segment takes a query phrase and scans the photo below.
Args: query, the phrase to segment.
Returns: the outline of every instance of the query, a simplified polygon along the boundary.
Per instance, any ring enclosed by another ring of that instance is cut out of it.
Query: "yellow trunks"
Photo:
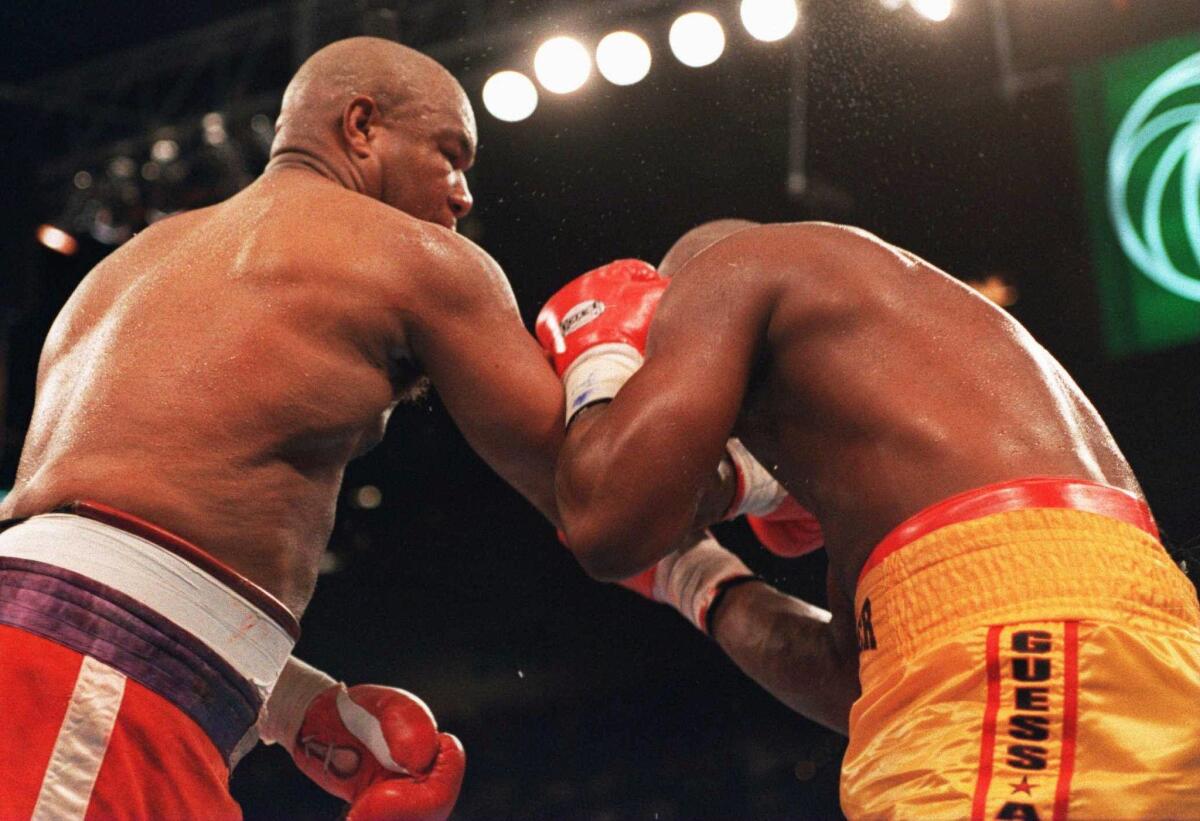
[[[1064,506],[1019,510],[1010,505],[988,515],[935,527],[867,565],[857,588],[862,694],[850,713],[850,743],[842,769],[842,806],[849,818],[1079,818],[1200,818],[1200,609],[1194,588],[1158,543],[1147,511],[1144,523]]]

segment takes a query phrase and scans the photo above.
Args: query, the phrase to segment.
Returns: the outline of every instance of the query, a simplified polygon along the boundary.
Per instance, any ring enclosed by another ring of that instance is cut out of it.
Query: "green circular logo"
[[[1108,156],[1108,207],[1118,239],[1129,259],[1145,276],[1174,294],[1200,303],[1200,97],[1186,92],[1200,90],[1200,52],[1175,64],[1147,86],[1126,113],[1114,137]],[[1175,242],[1170,250],[1164,236],[1164,215],[1172,225],[1182,224],[1187,246]]]

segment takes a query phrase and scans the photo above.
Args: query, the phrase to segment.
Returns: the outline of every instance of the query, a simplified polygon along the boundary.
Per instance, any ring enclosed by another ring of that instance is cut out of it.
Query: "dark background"
[[[1067,367],[1100,409],[1141,479],[1161,525],[1176,540],[1200,531],[1193,474],[1200,440],[1200,345],[1117,361],[1103,354],[1064,70],[1077,63],[1200,27],[1195,0],[1007,0],[1016,72],[1006,85],[994,46],[989,0],[959,0],[956,13],[942,25],[883,9],[876,0],[809,0],[803,29],[779,44],[758,44],[742,31],[734,0],[589,3],[477,1],[420,3],[171,4],[22,2],[0,9],[0,112],[3,116],[0,342],[6,357],[0,486],[10,484],[30,411],[38,350],[50,321],[82,275],[111,248],[83,236],[78,255],[65,259],[35,244],[34,227],[63,215],[75,170],[89,169],[99,178],[117,152],[144,159],[154,130],[168,124],[193,130],[206,110],[228,111],[233,155],[184,147],[192,164],[186,184],[126,206],[135,224],[157,196],[193,205],[225,196],[260,170],[266,154],[245,123],[253,113],[277,114],[279,94],[300,56],[341,35],[390,32],[440,58],[461,78],[478,110],[480,159],[471,177],[477,208],[464,227],[508,272],[527,321],[556,288],[577,273],[621,255],[657,260],[680,232],[707,218],[738,216],[761,220],[829,219],[861,225],[968,280],[1003,272],[1021,293],[1011,310]],[[534,511],[481,464],[434,398],[396,411],[386,443],[349,467],[332,550],[337,568],[320,581],[296,653],[342,679],[396,684],[419,693],[469,750],[468,776],[455,818],[835,818],[841,740],[773,702],[676,614],[585,578]],[[549,33],[574,33],[591,41],[620,26],[647,37],[656,58],[648,79],[632,88],[615,88],[595,74],[581,92],[558,99],[544,92],[537,112],[525,122],[505,125],[484,112],[478,92],[491,70],[530,67],[532,50]],[[233,776],[233,789],[250,818],[333,818],[340,805],[303,779],[279,748],[253,752]],[[665,48],[671,16],[699,7],[721,16],[729,42],[714,66],[687,70]],[[791,592],[821,601],[823,558],[776,561],[755,546],[740,524],[719,534],[753,565]],[[797,49],[807,53],[807,193],[788,193],[789,109]],[[352,493],[366,483],[382,489],[382,506],[361,510]]]

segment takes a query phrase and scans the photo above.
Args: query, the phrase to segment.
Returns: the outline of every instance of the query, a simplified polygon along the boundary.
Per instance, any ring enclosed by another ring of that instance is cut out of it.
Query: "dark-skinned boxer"
[[[1190,817],[1200,815],[1200,738],[1193,715],[1200,698],[1200,612],[1194,588],[1166,553],[1135,478],[1100,417],[1060,365],[1010,316],[930,264],[859,229],[816,223],[751,227],[726,223],[685,235],[663,264],[670,281],[655,312],[644,309],[648,293],[663,287],[647,275],[585,274],[547,302],[538,326],[564,381],[571,422],[559,462],[558,501],[567,543],[583,566],[598,579],[622,580],[651,568],[654,580],[641,588],[704,626],[739,666],[794,709],[850,735],[842,772],[842,804],[849,817]],[[710,470],[735,435],[791,496],[820,521],[830,564],[830,615],[756,582],[741,562],[710,539],[680,552]]]

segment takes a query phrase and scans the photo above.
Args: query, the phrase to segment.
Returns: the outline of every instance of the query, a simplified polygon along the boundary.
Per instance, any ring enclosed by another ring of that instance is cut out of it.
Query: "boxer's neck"
[[[349,190],[359,193],[366,193],[364,182],[359,174],[354,173],[353,167],[341,168],[316,152],[298,148],[290,148],[277,153],[272,157],[264,171],[264,175],[279,169],[293,169],[306,170],[317,174]]]

